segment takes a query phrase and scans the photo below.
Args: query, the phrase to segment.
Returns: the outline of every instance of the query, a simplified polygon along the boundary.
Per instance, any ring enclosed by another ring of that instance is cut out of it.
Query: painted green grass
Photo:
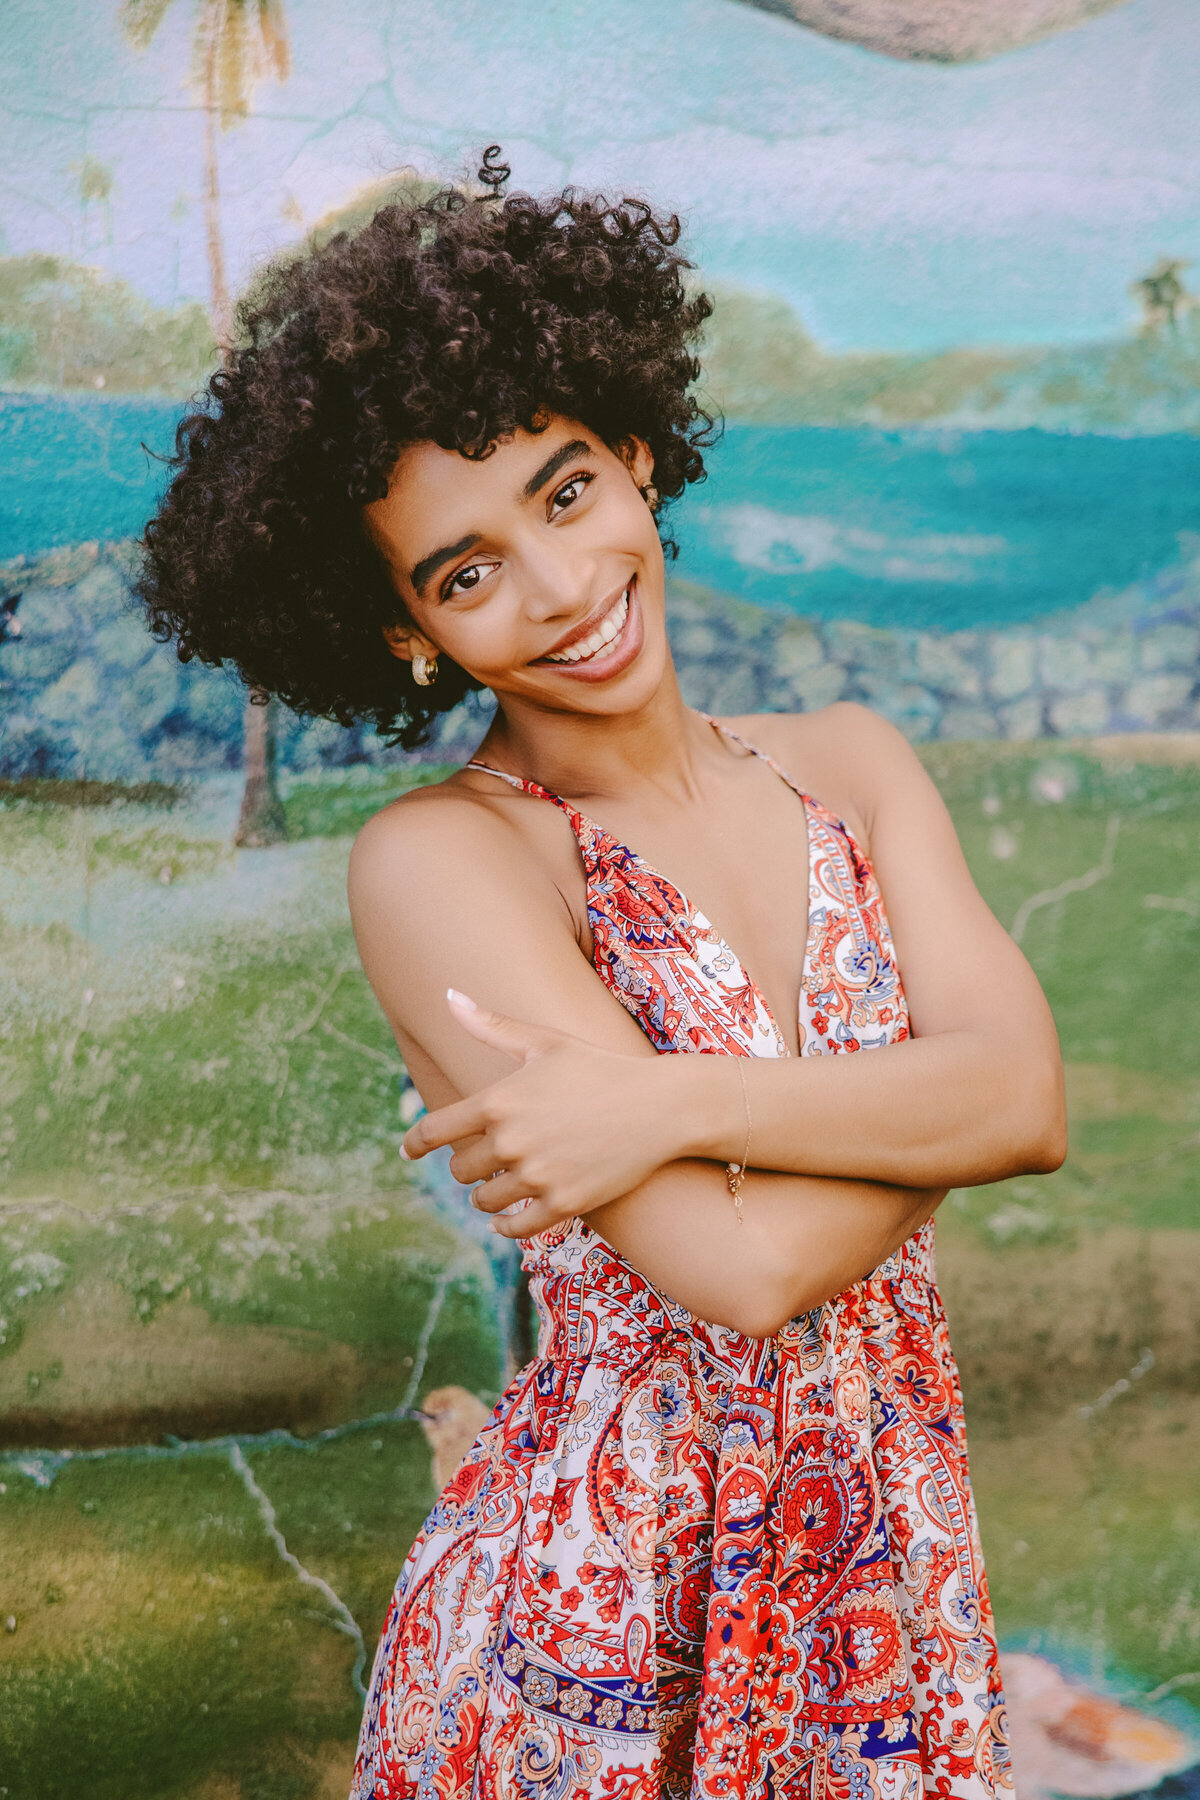
[[[458,1254],[454,1232],[415,1207],[396,1156],[400,1061],[356,964],[341,888],[350,832],[400,788],[395,774],[351,774],[296,783],[288,794],[289,845],[235,859],[224,833],[192,802],[71,805],[0,794],[0,1312],[8,1320],[0,1367],[52,1389],[74,1381],[93,1318],[133,1345],[187,1341],[184,1323],[232,1380],[295,1343],[298,1371],[326,1358],[333,1385],[304,1428],[395,1406],[406,1386],[438,1274]],[[69,1463],[42,1488],[13,1453],[0,1469],[0,1629],[0,1743],[0,1783],[14,1800],[72,1791],[119,1800],[325,1800],[344,1791],[356,1720],[352,1644],[332,1626],[328,1605],[283,1562],[223,1450],[158,1461],[133,1455]],[[944,1212],[943,1239],[979,1282],[1002,1288],[1035,1257],[1050,1296],[1056,1262],[1125,1232],[1195,1260],[1200,1139],[1200,770],[1113,766],[1050,746],[969,745],[928,750],[982,890],[1006,927],[1025,914],[1023,941],[1054,1005],[1072,1082],[1071,1155],[1063,1173],[958,1194]],[[1116,1332],[1068,1394],[1013,1376],[1014,1393],[971,1414],[976,1478],[999,1622],[1008,1638],[1076,1659],[1082,1672],[1145,1692],[1196,1668],[1194,1396],[1165,1359],[1084,1421],[1079,1398],[1101,1395],[1138,1346]],[[416,1425],[394,1421],[317,1443],[246,1450],[291,1549],[343,1599],[372,1647],[402,1556],[432,1495],[427,1447]],[[483,1269],[477,1255],[443,1297],[419,1391],[450,1381],[490,1397],[502,1380]],[[1045,906],[1030,901],[1095,870],[1097,877]],[[54,1352],[54,1319],[78,1333]],[[70,1308],[107,1282],[93,1313]],[[1046,1348],[1030,1335],[1031,1369]]]
[[[1071,1155],[1065,1169],[1051,1178],[1029,1178],[973,1192],[956,1212],[987,1232],[989,1219],[1002,1215],[1001,1237],[1023,1229],[1047,1236],[1113,1224],[1192,1229],[1200,1223],[1200,1048],[1193,1025],[1200,999],[1200,768],[1136,765],[1110,767],[1081,754],[976,745],[930,749],[927,756],[951,807],[969,862],[986,899],[1007,927],[1025,913],[1022,941],[1052,1005],[1072,1083]],[[1030,900],[1103,868],[1111,833],[1111,868],[1085,887],[1029,911]]]
[[[453,764],[414,764],[402,771],[352,770],[342,777],[325,777],[289,782],[284,804],[289,839],[352,836],[375,813],[399,792],[441,781],[453,770]]]
[[[1132,1403],[1115,1402],[1086,1420],[1067,1410],[1015,1435],[973,1434],[972,1470],[996,1615],[1008,1640],[1066,1662],[1085,1678],[1131,1696],[1156,1694],[1152,1707],[1172,1699],[1166,1713],[1200,1736],[1200,1684],[1193,1678],[1200,1665],[1200,1600],[1197,1595],[1196,1545],[1200,1535],[1200,1410],[1195,1396],[1172,1394],[1150,1386]]]
[[[1011,755],[960,772],[939,769],[936,755],[929,757],[939,775],[972,869],[988,901],[1008,926],[1032,896],[1102,865],[1110,820],[1117,831],[1111,875],[1029,915],[1022,940],[1054,1008],[1067,1061],[1106,1062],[1176,1080],[1200,1075],[1200,1053],[1187,1015],[1200,987],[1200,769],[1138,766],[1110,769],[1084,756]]]
[[[9,1625],[0,1657],[0,1765],[11,1800],[44,1800],[63,1792],[110,1800],[195,1791],[204,1775],[257,1762],[286,1776],[293,1749],[353,1736],[358,1708],[349,1676],[355,1647],[329,1623],[330,1609],[321,1596],[303,1587],[278,1558],[239,1479],[224,1460],[214,1456],[169,1463],[96,1462],[67,1468],[47,1490],[8,1472],[3,1543],[21,1554],[0,1562]],[[381,1450],[368,1452],[399,1490],[420,1493],[422,1476],[413,1426],[380,1430]],[[415,1529],[412,1505],[390,1509],[394,1524]],[[380,1570],[374,1583],[359,1580],[373,1599],[386,1578]],[[364,1508],[370,1484],[355,1482],[356,1505]],[[284,1795],[288,1788],[268,1781],[257,1791]],[[325,1470],[314,1463],[308,1477],[320,1483]]]
[[[319,1429],[393,1408],[420,1357],[426,1387],[452,1384],[494,1393],[500,1384],[492,1278],[485,1258],[403,1188],[361,1196],[202,1192],[147,1206],[101,1211],[43,1206],[0,1209],[0,1447],[136,1443],[170,1431],[188,1438],[232,1430]],[[438,1326],[432,1346],[421,1347],[434,1302]]]
[[[94,1024],[95,1014],[46,1020],[6,1045],[2,1066],[13,1093],[4,1125],[8,1143],[4,1180],[12,1195],[113,1188],[122,1183],[191,1186],[207,1183],[265,1186],[288,1181],[304,1159],[393,1154],[401,1133],[396,1110],[400,1067],[391,1039],[341,933],[281,944],[276,954],[216,969],[194,998],[165,993],[159,1010]]]
[[[308,1800],[333,1776],[345,1792],[360,1703],[351,1682],[356,1650],[329,1602],[281,1559],[226,1450],[216,1446],[174,1454],[140,1450],[67,1461],[46,1484],[51,1465],[19,1456],[0,1461],[0,1766],[11,1800],[39,1800],[64,1790],[110,1800],[208,1795],[204,1782],[229,1780],[229,1793],[265,1800]],[[320,1442],[245,1447],[244,1455],[292,1552],[345,1603],[372,1654],[402,1557],[433,1497],[428,1450],[415,1423],[383,1420]],[[424,1387],[487,1375],[487,1352],[471,1334],[471,1307],[450,1300],[432,1331]]]
[[[346,848],[340,843],[323,856],[318,841],[354,829],[396,793],[438,773],[418,767],[408,777],[294,786],[287,802],[294,878],[283,928],[272,928],[270,892],[255,901],[252,864],[239,888],[235,856],[226,840],[203,834],[142,805],[73,808],[19,801],[0,806],[0,866],[9,871],[14,910],[0,904],[0,1068],[0,1182],[8,1195],[70,1193],[79,1199],[142,1184],[266,1186],[296,1179],[298,1167],[345,1157],[381,1161],[397,1144],[400,1059],[358,966],[342,894]],[[112,944],[114,920],[141,911],[149,916],[146,945]],[[231,894],[249,914],[230,922],[218,910]],[[20,901],[29,890],[47,893],[45,917]],[[171,901],[181,900],[179,929],[171,928]],[[212,913],[204,912],[205,885],[213,889]]]

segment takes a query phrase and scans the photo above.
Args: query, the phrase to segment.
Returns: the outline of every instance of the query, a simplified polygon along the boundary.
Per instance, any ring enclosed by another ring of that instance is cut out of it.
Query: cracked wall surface
[[[1168,1744],[1200,1742],[1200,1061],[1193,1024],[1200,998],[1200,313],[1191,292],[1200,255],[1200,37],[1191,0],[1018,9],[922,6],[926,26],[1023,33],[1034,14],[1068,29],[1009,53],[990,38],[960,67],[896,58],[814,31],[831,9],[704,0],[519,3],[514,0],[285,0],[291,72],[252,83],[247,116],[218,134],[220,232],[234,289],[265,256],[353,217],[397,180],[458,178],[499,138],[521,185],[597,184],[678,207],[714,310],[703,390],[730,422],[707,481],[673,513],[672,639],[689,700],[716,713],[815,708],[849,698],[892,717],[917,745],[950,808],[981,891],[1047,986],[1065,1053],[1072,1143],[1064,1171],[952,1194],[939,1221],[939,1264],[964,1380],[990,1578],[1019,1713],[1024,1800],[1151,1789]],[[151,644],[127,602],[133,540],[151,508],[176,420],[216,355],[203,196],[203,105],[192,79],[193,6],[170,6],[144,48],[124,36],[116,8],[11,0],[0,23],[10,80],[0,101],[0,1800],[338,1800],[347,1791],[364,1678],[402,1560],[441,1482],[508,1380],[524,1323],[512,1249],[485,1233],[438,1159],[415,1180],[395,1154],[416,1099],[356,961],[343,890],[353,832],[396,793],[465,759],[488,718],[480,702],[452,714],[422,762],[398,756],[362,729],[280,719],[284,843],[247,853],[231,846],[242,781],[242,689]],[[1146,1750],[1132,1768],[1104,1751],[1104,1720]],[[1057,1728],[1085,1688],[1092,1749]],[[863,3],[837,16],[887,26],[896,9]],[[1193,1767],[1160,1800],[1200,1794]]]
[[[294,841],[248,865],[228,848],[237,784],[134,802],[103,788],[88,806],[51,785],[0,809],[0,1469],[0,1769],[15,1763],[28,1793],[111,1770],[109,1793],[208,1797],[207,1781],[319,1796],[346,1777],[361,1683],[404,1552],[435,1490],[504,1384],[513,1266],[489,1256],[451,1181],[414,1193],[395,1150],[408,1116],[397,1059],[351,959],[341,886],[350,831],[396,787],[396,770],[366,768],[351,780],[315,775],[286,785]],[[954,1194],[943,1209],[938,1260],[967,1391],[976,1478],[1001,1627],[1041,1705],[1053,1666],[1178,1731],[1190,1729],[1200,1623],[1193,1607],[1200,1263],[1192,1214],[1200,1139],[1200,1078],[1191,1031],[1200,775],[1193,739],[1168,734],[1135,740],[936,743],[924,747],[987,899],[1032,958],[1055,1007],[1067,1060],[1073,1148],[1063,1173]],[[66,1704],[81,1723],[69,1744],[55,1743],[51,1721]],[[151,1751],[126,1756],[130,1719]]]

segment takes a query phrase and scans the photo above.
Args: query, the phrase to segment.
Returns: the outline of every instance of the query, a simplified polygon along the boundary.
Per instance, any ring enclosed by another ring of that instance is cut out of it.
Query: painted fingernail
[[[459,991],[449,987],[446,991],[448,1001],[453,1004],[457,1004],[471,1011],[478,1010],[476,1003],[467,996]]]
[[[399,1157],[403,1160],[412,1160],[406,1145],[402,1142],[398,1150]]]

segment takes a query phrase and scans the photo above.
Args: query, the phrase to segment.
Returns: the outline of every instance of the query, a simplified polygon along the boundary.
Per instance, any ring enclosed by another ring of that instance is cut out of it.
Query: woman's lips
[[[539,658],[534,666],[551,669],[556,673],[578,680],[597,682],[608,679],[624,670],[636,657],[642,646],[643,636],[641,610],[638,602],[637,581],[633,576],[624,592],[626,614],[622,627],[610,643],[588,657],[575,662],[552,660],[547,657]],[[622,604],[619,598],[613,611]]]

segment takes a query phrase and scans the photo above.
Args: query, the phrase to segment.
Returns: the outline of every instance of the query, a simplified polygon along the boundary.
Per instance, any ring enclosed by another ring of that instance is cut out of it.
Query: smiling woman
[[[974,890],[942,803],[902,738],[867,711],[842,705],[808,717],[713,721],[684,706],[669,649],[659,505],[703,473],[691,343],[708,307],[683,293],[677,226],[638,201],[452,195],[393,209],[269,278],[206,410],[184,425],[178,474],[148,535],[143,590],[155,628],[307,711],[373,720],[411,744],[471,686],[492,691],[497,715],[468,766],[385,807],[359,833],[350,865],[350,905],[363,964],[427,1108],[404,1142],[410,1158],[453,1143],[452,1168],[499,1234],[520,1239],[541,1324],[536,1357],[514,1379],[444,1489],[401,1573],[375,1663],[355,1774],[355,1799],[711,1800],[789,1794],[990,1800],[1010,1783],[999,1667],[966,1462],[961,1396],[934,1272],[932,1215],[948,1187],[1058,1166],[1063,1154],[1062,1082],[1054,1030],[1033,974]]]
[[[240,313],[240,344],[209,384],[208,404],[179,426],[177,474],[149,530],[140,590],[157,635],[176,638],[182,657],[233,663],[251,686],[276,693],[299,711],[348,723],[365,718],[409,748],[424,740],[432,719],[482,683],[444,651],[432,686],[417,683],[388,659],[380,628],[408,621],[408,601],[479,541],[472,521],[435,542],[427,531],[404,569],[386,567],[374,544],[400,457],[417,446],[479,464],[513,431],[541,435],[552,413],[579,423],[587,434],[542,450],[522,483],[528,503],[580,452],[629,455],[635,441],[647,445],[659,494],[672,499],[704,474],[701,450],[713,427],[690,391],[698,369],[690,345],[711,310],[707,298],[685,294],[678,221],[658,219],[644,203],[572,194],[467,202],[451,188],[422,205],[387,205],[364,229],[266,269]],[[494,158],[480,173],[495,184]]]

